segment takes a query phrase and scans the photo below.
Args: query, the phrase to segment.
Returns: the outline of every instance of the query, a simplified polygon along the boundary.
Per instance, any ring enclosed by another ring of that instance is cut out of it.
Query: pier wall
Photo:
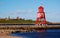
[[[60,25],[49,25],[43,26],[45,25],[42,26],[38,25],[40,26],[34,25],[0,25],[0,33],[11,34],[13,32],[25,32],[34,31],[40,29],[60,29]]]

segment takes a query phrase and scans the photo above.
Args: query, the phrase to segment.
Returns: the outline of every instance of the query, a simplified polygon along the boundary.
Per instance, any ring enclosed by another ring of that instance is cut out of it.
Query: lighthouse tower
[[[46,20],[44,10],[43,6],[39,6],[41,7],[38,7],[37,17],[36,20],[36,24],[34,25],[46,25]]]

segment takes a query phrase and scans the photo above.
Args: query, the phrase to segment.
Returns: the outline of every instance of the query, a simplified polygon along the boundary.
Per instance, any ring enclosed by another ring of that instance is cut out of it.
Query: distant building
[[[15,18],[19,20],[20,19],[18,16]]]
[[[10,18],[10,16],[8,16],[8,21]]]
[[[22,18],[20,18],[18,16],[15,18],[10,18],[10,16],[9,16],[5,18],[0,18],[0,20],[26,20]]]

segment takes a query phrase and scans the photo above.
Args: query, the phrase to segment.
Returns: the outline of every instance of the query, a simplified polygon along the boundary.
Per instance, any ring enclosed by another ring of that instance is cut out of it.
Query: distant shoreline
[[[20,18],[22,19],[7,19],[9,20],[5,19],[0,19],[0,25],[35,25],[35,22],[37,21],[29,19],[27,20]],[[52,22],[46,21],[47,23],[47,25],[60,25],[60,22]]]

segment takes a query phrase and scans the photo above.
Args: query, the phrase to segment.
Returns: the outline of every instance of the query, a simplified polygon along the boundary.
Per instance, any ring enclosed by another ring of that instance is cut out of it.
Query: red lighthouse
[[[46,20],[45,16],[44,9],[41,5],[39,8],[38,6],[38,9],[36,21],[36,25],[46,25]]]

